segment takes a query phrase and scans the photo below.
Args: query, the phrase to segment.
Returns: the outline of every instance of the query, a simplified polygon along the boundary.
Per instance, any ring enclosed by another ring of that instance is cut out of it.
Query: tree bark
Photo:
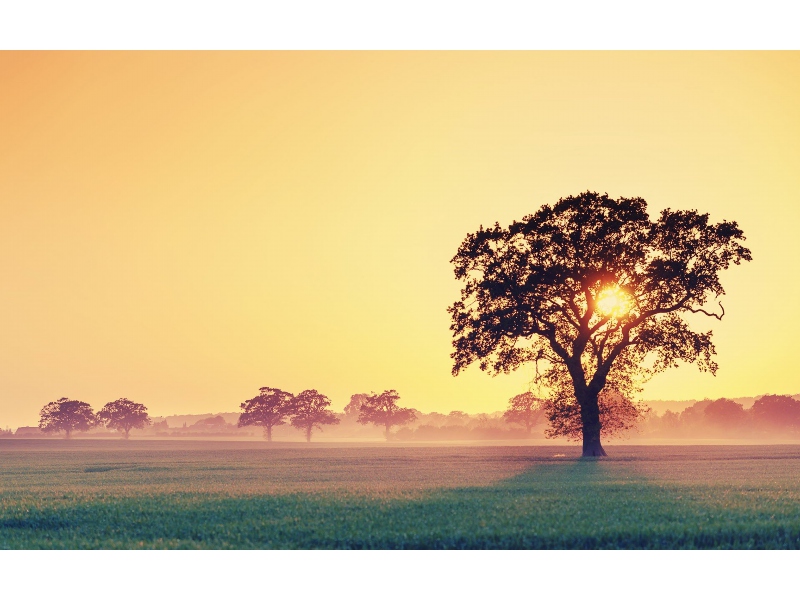
[[[272,442],[272,425],[267,425],[265,429],[265,431],[266,437],[268,442]]]
[[[124,439],[128,440],[129,439],[129,435],[130,427],[126,427],[124,430]]]
[[[306,438],[307,442],[310,442],[311,440],[312,430],[313,426],[308,426],[306,429]]]
[[[607,455],[601,444],[601,428],[598,398],[596,394],[587,393],[581,398],[579,398],[581,409],[583,448],[582,457],[598,457]]]

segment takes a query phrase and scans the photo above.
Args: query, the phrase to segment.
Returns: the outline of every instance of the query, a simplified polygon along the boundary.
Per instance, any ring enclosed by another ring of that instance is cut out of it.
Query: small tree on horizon
[[[509,400],[509,407],[503,414],[504,420],[509,423],[515,423],[523,426],[526,430],[528,436],[530,436],[532,429],[539,421],[544,412],[545,402],[541,399],[536,397],[532,392],[528,391],[513,397]]]
[[[290,393],[277,388],[263,387],[259,389],[259,395],[246,401],[240,405],[242,412],[239,416],[237,426],[242,427],[252,425],[262,427],[267,441],[272,442],[272,428],[286,423],[285,419],[290,415],[293,409],[292,404],[295,397]]]
[[[312,432],[314,428],[322,430],[322,425],[335,424],[341,422],[329,408],[331,402],[328,397],[311,388],[302,392],[293,398],[291,405],[291,413],[290,422],[293,427],[304,430],[307,442],[311,441]]]
[[[409,408],[401,408],[397,406],[397,401],[401,398],[396,390],[386,390],[380,395],[372,393],[365,396],[359,407],[359,414],[357,422],[363,424],[372,424],[385,427],[385,436],[388,441],[391,426],[401,426],[414,421],[417,417],[414,410]]]
[[[142,404],[133,402],[124,397],[108,403],[96,415],[98,422],[104,425],[108,428],[123,432],[125,440],[129,439],[130,429],[141,429],[150,424],[151,420],[148,415],[147,411],[147,407]]]
[[[97,424],[97,419],[90,405],[84,402],[63,397],[58,400],[47,404],[41,409],[39,427],[42,431],[48,433],[64,431],[66,439],[70,439],[72,431],[88,431]]]

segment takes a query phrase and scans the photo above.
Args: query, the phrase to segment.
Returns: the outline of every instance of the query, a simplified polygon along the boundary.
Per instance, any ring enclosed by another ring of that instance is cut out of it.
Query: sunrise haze
[[[497,221],[503,226],[563,197],[588,190],[647,200],[651,218],[664,208],[708,211],[713,221],[736,220],[754,260],[722,272],[724,320],[692,315],[697,330],[713,329],[719,367],[716,378],[687,364],[657,376],[644,387],[644,399],[682,400],[800,392],[794,349],[800,329],[794,310],[800,290],[797,225],[800,214],[800,52],[1,52],[0,57],[0,334],[0,427],[37,424],[40,407],[65,395],[98,408],[122,396],[146,405],[152,415],[234,411],[264,385],[296,393],[312,387],[329,396],[339,411],[354,393],[397,389],[404,405],[428,411],[493,412],[529,387],[531,369],[492,378],[473,367],[453,378],[448,308],[460,296],[450,261],[466,234]]]

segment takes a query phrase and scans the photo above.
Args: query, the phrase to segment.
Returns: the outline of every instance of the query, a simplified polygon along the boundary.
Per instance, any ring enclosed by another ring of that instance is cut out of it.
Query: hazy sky
[[[497,221],[504,225],[562,197],[588,190],[647,199],[653,216],[664,207],[710,212],[713,220],[736,220],[744,231],[755,260],[723,273],[725,320],[697,319],[701,327],[714,330],[720,368],[716,378],[688,364],[653,379],[645,389],[645,399],[682,399],[800,392],[797,364],[800,182],[800,53],[740,52],[488,52],[36,53],[0,52],[0,427],[36,424],[41,406],[64,395],[96,407],[122,396],[149,406],[151,415],[232,411],[264,385],[296,392],[313,387],[328,395],[339,410],[354,393],[397,388],[404,404],[421,410],[485,412],[503,409],[509,397],[528,389],[530,370],[493,378],[475,368],[452,378],[448,308],[460,290],[449,262],[466,234]]]

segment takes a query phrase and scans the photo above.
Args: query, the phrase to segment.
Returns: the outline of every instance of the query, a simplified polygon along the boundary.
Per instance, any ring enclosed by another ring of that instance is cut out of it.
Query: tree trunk
[[[306,438],[307,442],[310,442],[311,440],[312,430],[313,426],[308,426],[306,429]]]
[[[265,434],[268,442],[272,442],[272,425],[267,425],[265,428]]]
[[[128,427],[127,426],[124,430],[124,439],[128,440],[129,438],[129,434],[130,428]]]
[[[71,429],[70,428],[66,428],[65,431],[65,439],[70,439],[71,431]]]
[[[385,437],[388,442],[389,437],[391,424],[387,423],[385,426]]]
[[[601,444],[600,433],[601,435],[601,428],[598,398],[596,394],[587,393],[583,398],[579,398],[581,409],[583,448],[582,457],[594,457],[607,456]]]

